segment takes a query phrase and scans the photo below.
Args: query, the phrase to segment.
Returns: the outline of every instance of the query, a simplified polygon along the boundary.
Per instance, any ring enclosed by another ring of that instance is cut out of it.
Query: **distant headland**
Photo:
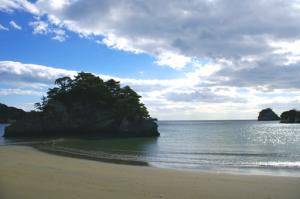
[[[300,123],[300,111],[295,110],[295,109],[283,112],[280,116],[280,118],[271,108],[267,108],[265,109],[264,109],[259,112],[258,121],[276,121],[280,120],[280,123]]]
[[[13,107],[10,107],[4,104],[0,103],[0,123],[9,123],[20,119],[24,117],[26,113],[24,110]]]
[[[5,117],[3,121],[17,120],[10,125],[6,127],[4,136],[9,137],[24,136],[75,135],[90,136],[88,135],[99,136],[114,136],[128,137],[159,136],[158,127],[154,119],[150,117],[149,113],[144,104],[140,102],[140,96],[133,90],[129,86],[121,87],[119,82],[112,79],[104,81],[99,77],[89,73],[80,72],[74,78],[66,77],[58,78],[55,82],[55,87],[48,90],[46,97],[43,97],[41,103],[36,103],[35,106],[38,111],[32,111],[25,114],[20,110],[20,116]],[[14,113],[14,109],[9,112]]]

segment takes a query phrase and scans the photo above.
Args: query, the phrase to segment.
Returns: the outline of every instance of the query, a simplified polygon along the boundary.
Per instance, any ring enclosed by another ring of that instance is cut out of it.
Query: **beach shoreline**
[[[300,178],[296,177],[263,176],[255,175],[244,175],[187,171],[150,167],[126,165],[114,164],[55,155],[46,153],[27,146],[0,146],[0,195],[2,199],[11,198],[39,198],[44,195],[47,198],[159,198],[256,198],[300,198]]]
[[[150,167],[167,169],[177,171],[183,171],[198,172],[212,174],[218,173],[219,174],[242,175],[251,175],[266,176],[291,177],[300,178],[300,175],[297,173],[292,173],[280,170],[280,168],[277,169],[278,172],[275,172],[277,168],[272,168],[272,171],[268,171],[259,169],[254,169],[250,170],[249,168],[242,170],[242,168],[210,168],[212,169],[206,168],[207,169],[201,168],[189,168],[169,166],[164,166],[161,164],[157,164],[149,162],[137,160],[120,159],[104,157],[100,155],[96,154],[89,154],[86,150],[82,151],[77,149],[73,149],[64,147],[51,147],[50,145],[40,144],[33,144],[24,146],[29,146],[34,148],[42,152],[66,157],[77,158],[87,160],[97,161],[106,163],[126,165],[139,166],[145,166]]]
[[[72,158],[76,158],[86,160],[96,161],[105,163],[118,164],[124,165],[141,166],[150,166],[147,162],[130,160],[116,159],[108,158],[104,158],[104,157],[87,154],[87,152],[86,151],[82,152],[78,150],[65,149],[64,147],[62,148],[46,146],[43,144],[35,144],[29,146],[39,151],[46,153],[60,156]]]

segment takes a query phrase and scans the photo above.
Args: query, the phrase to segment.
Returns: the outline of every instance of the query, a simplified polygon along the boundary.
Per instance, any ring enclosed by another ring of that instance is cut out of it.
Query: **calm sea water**
[[[92,156],[113,159],[140,161],[146,162],[153,166],[162,167],[184,169],[192,169],[217,172],[224,172],[281,175],[300,176],[300,124],[281,124],[277,122],[235,121],[158,121],[161,136],[157,138],[100,139],[78,139],[62,138],[49,141],[52,147],[71,151],[75,151]],[[13,140],[4,140],[3,137],[0,141],[1,144],[11,144],[31,142],[38,142],[41,140]],[[0,125],[0,132],[4,126]]]

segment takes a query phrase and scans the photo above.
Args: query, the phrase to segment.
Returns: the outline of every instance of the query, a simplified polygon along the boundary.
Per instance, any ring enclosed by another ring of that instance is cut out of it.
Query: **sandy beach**
[[[119,165],[59,156],[45,153],[30,147],[20,146],[0,146],[0,199],[21,198],[56,198],[124,198],[179,198],[195,198],[199,199],[203,198],[217,199],[215,198],[230,199],[254,198],[271,199],[300,199],[300,178],[268,176],[242,175],[218,174],[189,171],[181,171],[148,167],[138,166]]]

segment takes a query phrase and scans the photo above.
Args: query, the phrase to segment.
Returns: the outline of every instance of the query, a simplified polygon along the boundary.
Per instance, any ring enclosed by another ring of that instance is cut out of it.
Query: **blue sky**
[[[16,0],[0,0],[0,102],[30,110],[53,83],[56,78],[65,75],[73,76],[77,71],[91,72],[105,79],[114,78],[121,81],[122,85],[130,85],[141,95],[152,116],[161,119],[255,119],[260,108],[272,107],[279,113],[284,110],[299,107],[300,94],[298,78],[300,74],[300,13],[300,5],[298,0],[286,1],[273,0],[263,1],[230,1],[225,0],[183,1],[160,1],[156,0],[146,1],[126,0],[122,1],[88,0],[40,0],[36,1]]]

